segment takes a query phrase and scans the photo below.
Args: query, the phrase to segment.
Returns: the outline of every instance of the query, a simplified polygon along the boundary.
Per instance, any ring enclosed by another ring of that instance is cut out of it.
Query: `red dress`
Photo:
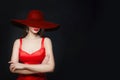
[[[41,44],[41,48],[40,49],[36,51],[31,54],[30,54],[27,52],[23,50],[22,50],[21,46],[22,48],[22,39],[21,37],[20,42],[19,56],[19,60],[21,63],[28,64],[38,64],[42,63],[42,62],[45,57],[45,53],[44,42],[44,38],[42,38]],[[35,74],[26,74],[28,75],[24,74],[19,74],[18,78],[16,79],[19,80],[47,80],[46,75],[45,77],[45,73],[39,73]]]

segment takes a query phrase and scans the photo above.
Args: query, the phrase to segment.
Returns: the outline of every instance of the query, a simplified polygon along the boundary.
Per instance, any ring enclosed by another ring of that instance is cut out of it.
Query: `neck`
[[[26,37],[26,38],[31,39],[35,39],[41,36],[38,35],[30,32],[29,32]]]

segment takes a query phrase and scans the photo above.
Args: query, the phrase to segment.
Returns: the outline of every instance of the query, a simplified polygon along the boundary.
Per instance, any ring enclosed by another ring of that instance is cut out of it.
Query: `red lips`
[[[34,31],[38,31],[39,29],[38,28],[34,28]]]

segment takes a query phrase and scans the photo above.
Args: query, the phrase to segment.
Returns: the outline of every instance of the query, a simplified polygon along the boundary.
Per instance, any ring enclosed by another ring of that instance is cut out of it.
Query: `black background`
[[[44,12],[45,18],[46,20],[51,21],[57,23],[61,25],[59,29],[55,31],[47,32],[46,31],[45,35],[50,37],[52,41],[53,45],[53,49],[55,58],[56,65],[55,72],[51,73],[48,73],[48,80],[73,80],[78,79],[76,80],[94,79],[98,80],[104,76],[104,68],[103,64],[105,64],[105,54],[110,44],[110,40],[107,40],[109,36],[113,35],[112,34],[108,34],[110,28],[114,28],[113,27],[117,25],[118,27],[116,20],[119,16],[119,12],[117,12],[119,7],[117,2],[113,2],[112,0],[106,1],[108,0],[2,0],[4,1],[0,1],[0,80],[15,80],[16,76],[16,74],[12,74],[9,70],[9,66],[8,62],[10,59],[12,48],[13,43],[15,39],[20,37],[22,34],[22,29],[16,27],[10,23],[10,20],[15,18],[20,19],[25,19],[29,10],[36,9],[38,9]],[[111,29],[111,32],[116,32],[112,30],[113,29]],[[112,37],[111,37],[111,41],[114,38]]]

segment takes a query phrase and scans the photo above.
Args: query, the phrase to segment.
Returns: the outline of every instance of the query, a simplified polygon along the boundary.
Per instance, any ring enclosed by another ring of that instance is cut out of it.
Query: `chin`
[[[40,31],[33,31],[34,34],[36,34]]]

